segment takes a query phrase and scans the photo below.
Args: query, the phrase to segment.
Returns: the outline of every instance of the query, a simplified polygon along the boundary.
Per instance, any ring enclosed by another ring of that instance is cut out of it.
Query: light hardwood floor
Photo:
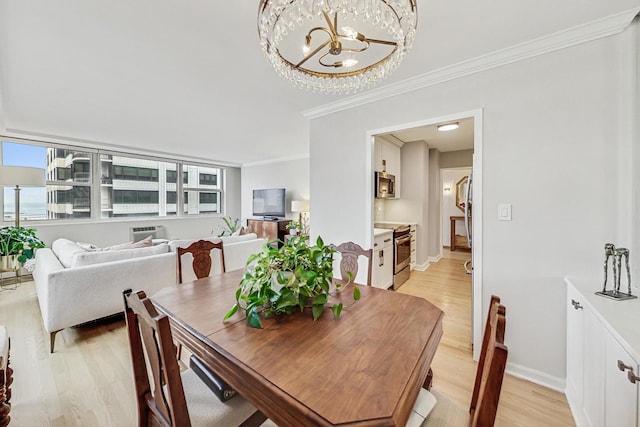
[[[444,311],[444,334],[439,346],[432,366],[434,373],[433,387],[459,404],[462,408],[468,408],[474,383],[477,363],[472,360],[471,331],[471,276],[464,271],[464,263],[470,256],[468,252],[451,252],[446,250],[442,259],[423,272],[413,271],[410,279],[397,291],[409,294],[424,297]],[[575,426],[566,398],[563,394],[506,374],[501,393],[496,426]],[[509,307],[507,307],[506,341],[509,345]]]
[[[124,320],[118,319],[64,330],[57,335],[55,354],[50,354],[48,350],[49,335],[44,331],[33,282],[26,282],[16,290],[0,291],[0,324],[7,325],[11,338],[11,362],[15,371],[12,402],[11,427],[54,426],[134,426],[136,422],[133,385]],[[413,272],[410,280],[401,287],[399,291],[427,298],[445,312],[444,335],[433,363],[435,388],[452,398],[464,407],[468,406],[475,373],[475,364],[471,357],[470,314],[470,277],[464,273],[463,264],[469,253],[456,252],[429,267],[425,272]],[[574,426],[564,395],[522,380],[507,376],[503,387],[497,422],[497,426]]]

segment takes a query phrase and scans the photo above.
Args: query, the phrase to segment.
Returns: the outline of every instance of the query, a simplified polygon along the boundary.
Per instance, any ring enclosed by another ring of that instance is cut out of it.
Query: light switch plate
[[[512,219],[512,206],[513,205],[509,204],[500,203],[498,206],[498,220],[505,221],[511,221]]]

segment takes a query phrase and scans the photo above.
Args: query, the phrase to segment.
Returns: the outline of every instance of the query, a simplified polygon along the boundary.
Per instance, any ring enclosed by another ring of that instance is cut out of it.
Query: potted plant
[[[240,220],[237,218],[233,218],[229,216],[230,217],[223,217],[222,219],[225,224],[222,231],[218,234],[218,237],[226,236],[230,236],[239,230],[238,229]]]
[[[11,270],[17,268],[20,263],[24,263],[29,259],[33,258],[35,254],[35,249],[44,247],[45,245],[40,239],[36,237],[36,231],[33,229],[21,227],[8,226],[0,228],[0,265],[3,270]]]
[[[224,318],[225,321],[240,309],[245,311],[247,323],[252,327],[261,328],[260,315],[268,316],[272,314],[290,314],[298,310],[302,311],[307,307],[311,308],[313,320],[317,320],[323,313],[325,306],[329,304],[335,319],[339,318],[344,304],[330,301],[331,297],[344,290],[349,286],[353,286],[353,303],[360,298],[360,290],[352,281],[353,277],[349,275],[349,283],[333,285],[333,254],[335,250],[324,243],[320,236],[316,241],[316,245],[312,246],[303,238],[295,236],[278,249],[265,244],[262,251],[249,257],[243,278],[236,293],[236,302]]]
[[[293,220],[291,220],[286,226],[287,229],[289,229],[290,235],[295,235],[300,234],[302,230],[302,226],[300,222]]]

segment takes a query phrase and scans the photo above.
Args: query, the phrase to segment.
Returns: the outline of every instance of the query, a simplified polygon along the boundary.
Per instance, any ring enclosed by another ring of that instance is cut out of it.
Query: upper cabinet
[[[379,137],[376,136],[374,146],[374,155],[375,163],[374,170],[378,172],[386,172],[395,176],[396,194],[396,198],[400,197],[401,160],[400,147]]]

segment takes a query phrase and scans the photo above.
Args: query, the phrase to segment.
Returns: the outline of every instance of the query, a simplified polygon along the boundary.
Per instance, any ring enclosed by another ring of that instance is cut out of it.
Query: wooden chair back
[[[506,308],[500,304],[500,298],[492,295],[483,340],[470,407],[471,426],[493,426],[495,421],[500,393],[508,354],[508,350],[504,343],[504,336],[506,324]]]
[[[207,240],[199,240],[185,248],[179,247],[177,249],[178,265],[178,279],[179,283],[183,283],[182,266],[182,256],[187,253],[191,253],[193,257],[192,267],[195,275],[198,279],[209,276],[212,264],[211,253],[212,249],[220,249],[221,268],[222,272],[225,272],[224,252],[222,241],[214,242]]]
[[[367,286],[371,286],[372,266],[372,249],[365,250],[359,245],[353,242],[346,242],[339,245],[331,245],[331,247],[341,254],[340,266],[341,278],[341,282],[346,285],[349,281],[349,272],[353,277],[353,281],[356,278],[359,268],[358,262],[359,256],[364,256],[368,258],[367,280],[366,282]]]
[[[13,370],[10,366],[10,338],[5,326],[0,326],[0,427],[6,427],[11,421],[10,413],[11,407],[11,396],[12,394],[11,387],[13,380]]]
[[[134,292],[126,289],[123,293],[127,330],[129,339],[138,412],[138,423],[139,427],[157,425],[165,427],[176,426],[191,426],[178,363],[172,339],[168,316],[160,315],[143,291]]]

